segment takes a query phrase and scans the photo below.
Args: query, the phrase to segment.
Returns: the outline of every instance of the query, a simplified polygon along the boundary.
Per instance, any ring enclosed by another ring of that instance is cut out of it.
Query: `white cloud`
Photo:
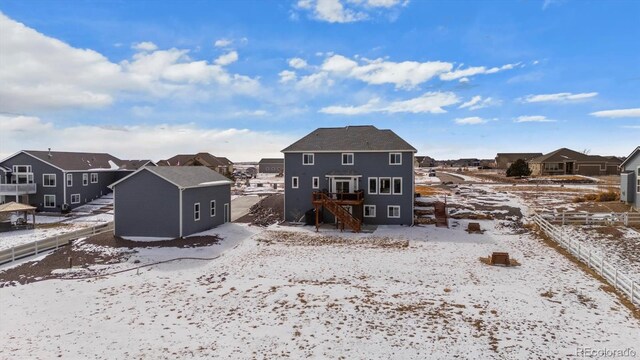
[[[362,64],[341,55],[334,55],[325,59],[321,67],[322,71],[328,72],[336,76],[358,79],[369,84],[393,84],[398,88],[415,88],[416,86],[429,80],[441,73],[449,71],[452,67],[452,64],[438,61],[420,62],[412,61],[396,62],[386,61],[381,58],[373,60],[364,60]]]
[[[383,11],[389,11],[395,8],[408,5],[408,1],[392,0],[368,0],[364,1],[360,0],[299,0],[293,8],[300,11],[308,12],[313,19],[333,23],[350,23],[370,19],[372,15],[378,15]],[[293,19],[297,19],[297,14],[294,13]]]
[[[630,108],[628,109],[623,109],[607,110],[590,113],[590,115],[597,117],[618,118],[640,118],[640,108]]]
[[[506,70],[510,70],[515,68],[521,66],[519,62],[514,64],[506,64],[500,67],[487,68],[484,66],[471,67],[463,69],[459,68],[453,71],[446,72],[439,75],[440,79],[444,81],[449,81],[459,79],[467,79],[463,82],[467,82],[469,77],[482,74],[492,74],[500,72]]]
[[[228,65],[237,61],[239,57],[238,58],[238,54],[235,50],[230,52],[222,55],[218,57],[215,61],[215,63],[219,65],[224,66]]]
[[[459,125],[478,125],[487,123],[489,120],[484,119],[479,117],[468,117],[464,118],[458,118],[454,120],[455,123]]]
[[[279,73],[280,80],[278,80],[282,83],[287,83],[296,81],[297,77],[296,73],[293,71],[288,70],[284,70]]]
[[[536,115],[532,116],[520,116],[516,118],[515,118],[514,122],[518,123],[529,122],[555,122],[556,120],[546,118],[546,116]]]
[[[149,42],[137,43],[136,47],[142,49],[130,59],[117,64],[112,62],[100,53],[89,49],[78,49],[56,39],[46,36],[11,19],[0,13],[0,27],[2,31],[2,40],[0,44],[0,111],[18,113],[67,108],[98,108],[110,106],[121,97],[140,96],[144,97],[184,99],[188,102],[212,98],[216,94],[257,94],[260,88],[258,80],[242,75],[229,73],[221,64],[212,64],[205,61],[195,61],[188,56],[189,50],[181,49],[153,50],[155,45]],[[232,55],[227,57],[227,62],[233,59]]]
[[[576,94],[565,92],[561,93],[547,94],[529,95],[521,99],[524,102],[530,103],[545,102],[562,102],[560,103],[568,102],[584,100],[592,98],[597,96],[599,94],[597,92],[583,93],[578,93]]]
[[[300,90],[315,92],[323,90],[326,90],[334,84],[333,80],[329,78],[328,74],[323,72],[316,73],[306,76],[302,76],[296,83],[295,87]]]
[[[230,46],[233,42],[232,40],[226,39],[219,39],[214,42],[214,46],[217,47],[226,47]]]
[[[290,67],[297,69],[302,69],[307,67],[308,66],[307,62],[303,59],[299,58],[291,58],[293,59],[289,59],[288,63]]]
[[[179,153],[195,153],[201,151],[207,151],[213,154],[227,157],[233,161],[255,161],[264,156],[281,156],[280,151],[284,144],[294,143],[300,135],[286,135],[280,133],[255,131],[247,129],[225,128],[206,128],[191,124],[182,124],[178,125],[162,124],[111,126],[86,125],[65,127],[56,127],[38,118],[0,115],[0,159],[10,155],[21,149],[43,149],[42,131],[46,131],[47,139],[44,146],[60,151],[106,152],[123,159],[133,159],[148,158],[155,161],[173,156]],[[253,116],[265,116],[260,110],[251,112]]]
[[[470,110],[475,110],[487,107],[492,106],[500,105],[502,101],[488,97],[483,99],[482,96],[474,96],[468,101],[463,103],[459,108],[467,108]]]
[[[154,51],[158,49],[157,45],[156,45],[152,42],[142,42],[136,43],[131,47],[134,49],[138,51]]]
[[[238,111],[231,113],[232,117],[263,117],[271,114],[267,111],[258,109],[260,110],[246,110]]]
[[[328,114],[339,115],[357,115],[373,113],[446,113],[445,107],[461,102],[454,93],[448,92],[428,92],[419,97],[401,101],[385,102],[378,98],[372,99],[365,104],[358,106],[330,106],[322,108],[320,112]]]

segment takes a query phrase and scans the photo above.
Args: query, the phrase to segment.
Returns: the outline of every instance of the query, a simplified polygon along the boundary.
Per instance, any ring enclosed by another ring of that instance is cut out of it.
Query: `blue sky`
[[[120,157],[161,159],[180,153],[207,151],[239,162],[278,155],[280,150],[317,127],[369,124],[392,129],[418,149],[418,153],[441,159],[464,157],[493,158],[497,152],[549,152],[562,146],[604,155],[626,155],[640,144],[640,2],[555,0],[501,1],[299,0],[288,1],[0,1],[0,153],[4,156],[24,148],[108,152]]]

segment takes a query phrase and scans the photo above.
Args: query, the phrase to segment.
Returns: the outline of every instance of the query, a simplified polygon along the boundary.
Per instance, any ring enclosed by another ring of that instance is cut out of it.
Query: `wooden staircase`
[[[435,212],[436,223],[436,227],[449,227],[448,224],[447,212],[446,208],[446,204],[443,202],[438,201],[434,204]]]
[[[323,206],[336,217],[338,224],[343,231],[345,225],[352,229],[355,232],[361,232],[361,221],[356,218],[343,207],[324,193],[319,193],[322,206]],[[316,228],[319,226],[316,220]],[[316,208],[316,211],[320,210]]]

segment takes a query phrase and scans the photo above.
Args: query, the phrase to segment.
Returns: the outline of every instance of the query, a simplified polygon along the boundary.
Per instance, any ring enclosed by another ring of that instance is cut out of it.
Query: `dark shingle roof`
[[[165,160],[160,160],[157,165],[164,166],[176,166],[183,165],[196,156],[193,154],[180,154]]]
[[[107,153],[95,153],[73,152],[45,151],[25,150],[24,152],[61,169],[70,171],[75,170],[106,170],[110,169],[114,170],[118,170],[121,160]]]
[[[229,184],[233,183],[229,179],[215,171],[203,166],[148,166],[143,168],[181,187],[185,188],[202,186],[206,183],[217,182],[225,182]]]
[[[519,159],[528,160],[533,159],[539,157],[543,155],[542,153],[497,153],[497,154],[496,158],[500,157],[508,161],[514,161]]]
[[[562,148],[549,153],[542,156],[537,157],[528,161],[531,163],[560,162],[571,160],[579,162],[609,162],[607,163],[616,162],[621,163],[623,161],[619,160],[617,161],[600,156],[596,155],[590,155],[582,153],[566,148]]]
[[[409,151],[416,152],[416,149],[401,138],[392,131],[387,129],[378,129],[374,126],[369,125],[365,126],[350,126],[335,128],[318,128],[309,134],[281,151],[283,152],[324,151]]]
[[[158,162],[158,165],[163,166],[177,166],[192,165],[196,160],[204,165],[213,167],[230,165],[233,163],[224,157],[217,157],[209,153],[205,152],[201,152],[196,154],[180,154],[166,160],[162,160]]]
[[[280,164],[284,164],[284,158],[264,158],[259,161],[259,164]]]
[[[136,170],[143,166],[144,166],[150,163],[152,167],[154,163],[150,160],[122,160],[120,163],[120,169],[125,170]]]

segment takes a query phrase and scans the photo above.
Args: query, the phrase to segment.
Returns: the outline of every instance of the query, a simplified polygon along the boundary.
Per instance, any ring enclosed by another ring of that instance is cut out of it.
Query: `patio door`
[[[330,180],[330,187],[329,191],[335,193],[352,193],[358,190],[358,177],[331,177]]]
[[[345,180],[335,180],[335,192],[340,193],[350,193],[354,191],[351,191],[351,181]]]

